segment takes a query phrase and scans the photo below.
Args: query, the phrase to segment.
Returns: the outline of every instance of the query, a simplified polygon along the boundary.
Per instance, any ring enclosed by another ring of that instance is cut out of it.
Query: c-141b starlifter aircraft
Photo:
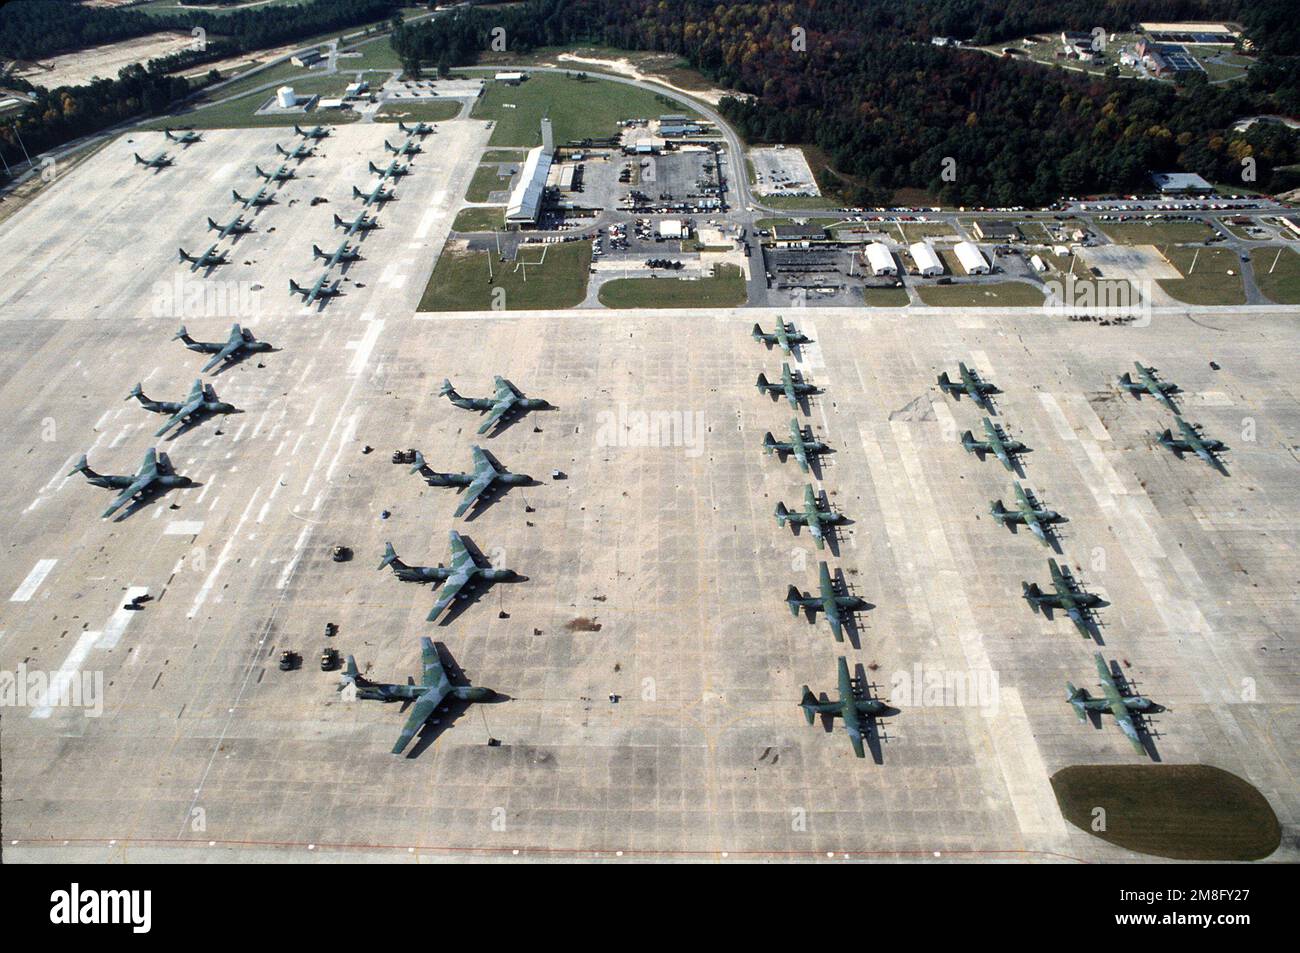
[[[1085,688],[1077,688],[1067,681],[1067,699],[1081,722],[1090,718],[1099,725],[1101,713],[1108,712],[1114,716],[1118,725],[1138,753],[1147,753],[1141,738],[1141,726],[1138,720],[1142,715],[1155,714],[1165,711],[1164,707],[1139,694],[1131,694],[1121,690],[1116,677],[1107,664],[1101,652],[1094,655],[1101,688],[1103,692],[1102,697],[1093,698]]]
[[[467,598],[469,593],[463,591],[478,585],[500,582],[518,582],[527,580],[511,569],[496,569],[488,565],[481,565],[465,544],[460,534],[453,530],[449,534],[451,554],[451,567],[444,567],[440,564],[435,567],[410,566],[401,561],[390,543],[386,543],[385,553],[378,570],[391,566],[395,574],[401,581],[410,582],[442,584],[441,592],[427,618],[432,623],[457,597]]]
[[[513,417],[529,411],[551,409],[549,402],[543,399],[525,397],[512,382],[500,376],[494,376],[495,395],[489,398],[466,398],[457,393],[449,379],[444,379],[438,394],[448,398],[452,404],[460,408],[478,411],[489,411],[488,417],[476,432],[481,435],[485,434],[505,418]]]
[[[992,502],[990,510],[992,517],[1010,528],[1014,534],[1017,525],[1023,524],[1045,545],[1052,545],[1049,536],[1051,524],[1068,522],[1067,518],[1052,510],[1040,507],[1035,499],[1017,481],[1014,485],[1016,500],[1015,510],[1007,510],[1000,499]]]
[[[174,488],[185,488],[197,485],[191,478],[176,474],[167,454],[151,448],[146,453],[139,469],[134,475],[112,475],[100,474],[89,467],[86,454],[82,454],[69,476],[82,473],[92,485],[121,491],[101,517],[107,518],[132,499],[144,500]]]
[[[400,754],[444,701],[449,698],[466,702],[487,702],[500,697],[490,689],[481,687],[457,686],[452,684],[434,643],[428,637],[421,637],[422,671],[420,683],[383,683],[371,681],[359,672],[354,656],[349,655],[338,688],[340,692],[352,692],[355,698],[388,702],[401,701],[403,708],[411,704],[411,712],[392,750],[392,754]]]
[[[237,361],[252,353],[271,352],[275,350],[268,342],[256,339],[251,330],[243,329],[237,323],[232,326],[228,339],[223,342],[206,342],[194,340],[182,325],[172,339],[183,341],[187,349],[201,353],[206,353],[215,355],[202,367],[202,372],[207,372],[221,363]]]
[[[497,466],[481,447],[475,445],[471,448],[474,468],[472,473],[438,472],[429,467],[422,453],[417,451],[410,473],[419,472],[431,487],[465,487],[466,491],[453,516],[458,518],[464,515],[484,493],[494,486],[531,486],[536,482],[526,474],[508,472]]]
[[[788,522],[798,533],[798,527],[807,526],[819,549],[824,549],[826,533],[823,526],[832,526],[846,522],[846,518],[841,514],[830,509],[828,505],[824,505],[824,500],[819,500],[811,485],[805,485],[803,510],[789,511],[782,500],[776,504],[775,516],[779,525],[784,527]]]
[[[812,342],[811,338],[797,329],[793,323],[787,323],[778,315],[773,333],[767,333],[763,331],[760,324],[755,323],[751,335],[753,339],[762,343],[769,349],[774,345],[778,345],[784,354],[790,355],[795,347]]]
[[[190,423],[207,416],[242,413],[230,403],[220,401],[211,385],[205,385],[201,379],[196,379],[189,394],[183,402],[150,400],[143,392],[141,383],[137,383],[125,399],[136,398],[145,409],[155,413],[166,414],[170,417],[154,435],[161,438],[170,428],[181,422]]]
[[[854,613],[871,608],[870,604],[856,596],[839,594],[826,562],[819,562],[819,590],[818,594],[801,593],[797,586],[790,584],[785,601],[793,616],[797,618],[802,608],[813,622],[817,611],[823,611],[836,641],[843,642],[842,626]]]
[[[875,719],[899,714],[884,700],[867,697],[864,690],[860,690],[850,675],[845,657],[839,656],[838,661],[838,699],[822,701],[806,685],[802,686],[801,708],[809,725],[813,725],[818,715],[830,722],[835,718],[842,718],[857,758],[865,758],[864,737],[873,733]]]
[[[797,418],[790,418],[790,441],[776,441],[771,432],[765,432],[762,448],[765,454],[776,453],[783,463],[787,455],[793,455],[797,461],[802,472],[810,472],[810,457],[830,453],[830,447],[820,440],[814,438],[812,428],[801,427]]]

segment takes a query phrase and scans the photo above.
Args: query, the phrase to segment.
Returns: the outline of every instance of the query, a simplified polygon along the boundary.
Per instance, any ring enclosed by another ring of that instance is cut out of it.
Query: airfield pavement
[[[772,519],[776,500],[799,503],[806,478],[758,449],[765,430],[783,437],[792,412],[754,391],[756,373],[779,374],[781,357],[748,338],[754,320],[770,328],[777,310],[417,314],[414,307],[487,136],[481,123],[440,123],[348,271],[347,296],[306,312],[284,285],[316,276],[309,245],[339,242],[329,217],[357,214],[349,193],[394,127],[342,126],[257,222],[213,278],[262,284],[253,312],[182,318],[159,304],[177,273],[176,244],[201,252],[205,217],[230,218],[229,188],[252,189],[251,164],[274,165],[274,129],[209,133],[158,175],[133,165],[129,152],[154,153],[160,134],[117,141],[0,227],[17,253],[0,264],[0,408],[9,445],[0,472],[8,519],[0,561],[0,669],[103,674],[103,715],[63,707],[0,709],[4,856],[9,861],[535,859],[654,856],[669,859],[1142,860],[1066,824],[1055,805],[1048,777],[1068,764],[1143,763],[1112,722],[1080,725],[1064,698],[1066,679],[1095,691],[1094,642],[1029,611],[1020,580],[1047,582],[1047,547],[988,518],[990,499],[1011,500],[1013,475],[960,449],[960,431],[979,428],[980,411],[939,394],[934,377],[963,359],[1001,387],[998,420],[1030,446],[1024,483],[1064,515],[1062,556],[1104,599],[1100,649],[1168,711],[1155,719],[1162,762],[1215,764],[1256,784],[1283,822],[1282,860],[1297,860],[1295,597],[1297,402],[1294,311],[1157,313],[1148,326],[1100,327],[1022,310],[783,310],[814,338],[800,364],[825,391],[805,418],[832,447],[820,482],[852,522],[825,554]],[[317,663],[327,621],[340,626],[331,643],[386,682],[418,674],[419,635],[441,641],[471,681],[511,699],[448,713],[400,758],[388,753],[405,717],[395,705],[343,701]],[[138,379],[153,398],[178,398],[205,360],[169,339],[181,319],[199,340],[220,340],[237,319],[280,349],[205,378],[245,414],[209,421],[172,440],[151,437],[161,419],[122,399]],[[435,595],[375,569],[387,539],[408,563],[445,563],[450,528],[529,580],[491,587],[447,626],[424,621]],[[797,705],[801,685],[832,693],[841,653],[902,711],[886,721],[881,763],[855,759],[844,733],[807,725]],[[1182,386],[1185,415],[1228,443],[1228,478],[1152,444],[1173,417],[1156,403],[1120,395],[1114,380],[1140,358]],[[452,520],[455,496],[390,463],[392,449],[418,447],[437,470],[467,469],[474,442],[542,485],[512,488],[472,520]],[[110,522],[98,518],[112,495],[66,473],[83,450],[103,473],[131,471],[151,445],[200,482]],[[822,557],[870,604],[848,644],[785,609],[787,584],[813,590]],[[436,396],[444,376],[470,397],[489,394],[494,373],[559,408],[527,415],[490,440],[474,435],[479,417]],[[986,699],[913,698],[893,679],[923,673],[998,680]],[[303,653],[300,671],[278,671],[282,648]],[[121,606],[143,590],[153,598],[137,613]],[[349,563],[330,560],[335,544],[356,552]]]

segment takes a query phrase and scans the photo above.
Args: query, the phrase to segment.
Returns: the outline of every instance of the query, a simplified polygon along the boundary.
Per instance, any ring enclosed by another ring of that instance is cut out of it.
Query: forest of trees
[[[466,10],[434,22],[403,27],[391,39],[403,61],[462,64],[473,62],[487,46],[493,27],[502,27],[512,52],[577,42],[676,53],[714,80],[744,95],[723,100],[722,111],[748,141],[815,143],[844,178],[843,191],[858,204],[887,201],[898,189],[919,188],[947,203],[1000,205],[1046,203],[1062,195],[1143,188],[1148,170],[1182,168],[1224,183],[1241,182],[1242,158],[1254,158],[1256,179],[1242,184],[1265,189],[1295,185],[1276,169],[1300,161],[1300,136],[1277,124],[1256,124],[1243,134],[1231,131],[1234,119],[1262,113],[1295,113],[1296,62],[1288,53],[1293,34],[1272,38],[1273,25],[1293,16],[1286,0],[1256,0],[1250,4],[1201,0],[899,0],[890,4],[821,0],[815,3],[745,2],[724,5],[711,0],[530,0],[524,5]],[[1248,23],[1265,53],[1246,81],[1218,86],[1197,79],[1181,85],[1102,78],[928,44],[938,34],[991,41],[1054,27],[1127,29],[1134,20],[1231,16],[1248,7]],[[944,159],[955,160],[955,181],[943,181]],[[804,31],[802,47],[794,42],[796,26]]]

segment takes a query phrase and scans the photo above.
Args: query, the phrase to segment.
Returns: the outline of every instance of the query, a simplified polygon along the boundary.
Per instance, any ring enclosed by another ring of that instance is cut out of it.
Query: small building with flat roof
[[[1177,172],[1179,173],[1152,173],[1151,178],[1156,187],[1164,194],[1206,194],[1213,191],[1214,187],[1198,174]]]

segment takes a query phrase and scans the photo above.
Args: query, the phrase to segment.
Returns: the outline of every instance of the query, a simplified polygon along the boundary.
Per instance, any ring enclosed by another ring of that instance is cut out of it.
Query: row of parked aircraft
[[[867,680],[851,675],[845,655],[837,658],[837,697],[819,696],[804,684],[799,705],[810,726],[820,717],[826,730],[831,731],[836,718],[841,719],[857,757],[866,758],[866,745],[871,744],[874,759],[879,760],[880,719],[899,713],[885,700],[873,697]],[[844,642],[844,629],[858,613],[872,608],[871,604],[848,591],[842,572],[833,573],[824,559],[818,565],[818,591],[804,592],[791,583],[784,601],[795,618],[803,611],[812,622],[822,612],[836,642]],[[824,490],[819,493],[810,485],[805,485],[802,508],[790,510],[782,500],[777,503],[774,515],[779,526],[791,526],[796,534],[805,526],[818,549],[822,551],[833,528],[851,521],[831,507]],[[770,431],[765,433],[761,447],[766,455],[775,453],[782,462],[793,456],[804,474],[815,470],[817,458],[832,450],[795,416],[790,419],[788,440],[777,441]],[[808,380],[803,373],[784,361],[779,382],[770,382],[764,373],[757,375],[756,388],[776,401],[784,397],[794,411],[808,413],[808,399],[824,392]],[[777,346],[786,357],[796,356],[799,349],[813,340],[779,315],[773,330],[766,333],[758,323],[754,325],[750,336],[769,350]]]

